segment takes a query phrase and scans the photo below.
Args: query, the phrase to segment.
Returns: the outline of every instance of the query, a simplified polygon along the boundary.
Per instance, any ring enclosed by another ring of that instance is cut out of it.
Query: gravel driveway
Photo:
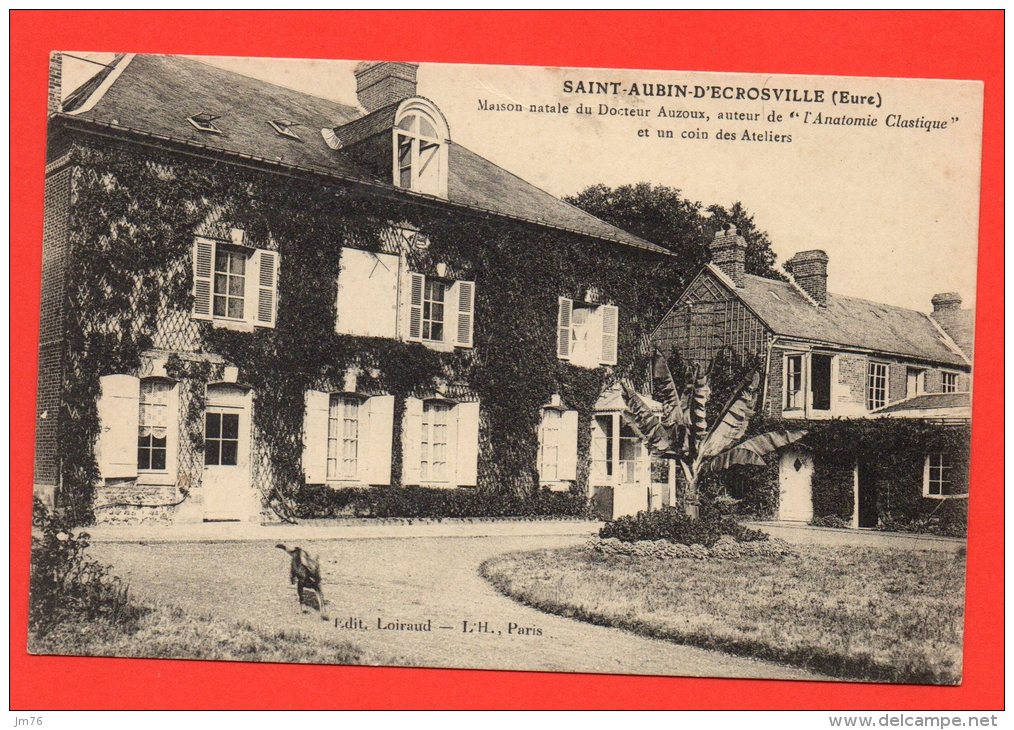
[[[112,564],[141,599],[177,605],[189,611],[250,622],[268,629],[297,629],[312,636],[344,636],[394,665],[691,676],[821,679],[803,670],[660,641],[547,614],[521,605],[499,594],[476,573],[482,560],[508,551],[560,547],[579,543],[586,538],[571,536],[490,537],[374,539],[343,539],[300,542],[311,553],[319,554],[332,622],[323,622],[314,614],[300,615],[288,579],[288,557],[269,542],[165,543],[93,543],[91,550],[97,559]],[[430,625],[431,631],[377,628],[381,625]],[[336,628],[334,619],[351,628]]]

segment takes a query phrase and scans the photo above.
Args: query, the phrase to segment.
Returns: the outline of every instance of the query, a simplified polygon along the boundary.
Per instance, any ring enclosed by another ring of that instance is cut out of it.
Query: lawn
[[[486,561],[479,570],[502,593],[543,611],[701,647],[792,664],[840,678],[892,682],[956,684],[961,681],[965,555],[947,552],[884,550],[870,547],[800,547],[797,555],[774,558],[750,556],[732,560],[673,560],[601,555],[582,547],[506,554]]]
[[[204,615],[189,614],[177,608],[164,606],[156,608],[148,607],[135,624],[128,622],[89,621],[71,617],[40,636],[30,631],[28,648],[32,654],[166,658],[324,664],[351,664],[378,663],[351,643],[339,639],[325,640],[292,630],[263,630],[246,621],[229,622]]]

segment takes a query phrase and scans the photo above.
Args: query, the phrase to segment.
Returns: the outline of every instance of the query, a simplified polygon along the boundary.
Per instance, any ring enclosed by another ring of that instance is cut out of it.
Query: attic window
[[[217,134],[222,134],[221,130],[213,122],[220,117],[206,113],[201,113],[187,117],[187,121],[198,130],[202,132]]]
[[[299,141],[303,141],[299,136],[292,128],[299,124],[290,120],[282,119],[278,119],[269,121],[270,126],[274,129],[276,133],[282,136]]]
[[[446,197],[447,181],[448,134],[446,124],[438,110],[425,100],[416,98],[403,102],[398,111],[393,132],[393,181],[396,186],[417,192]]]

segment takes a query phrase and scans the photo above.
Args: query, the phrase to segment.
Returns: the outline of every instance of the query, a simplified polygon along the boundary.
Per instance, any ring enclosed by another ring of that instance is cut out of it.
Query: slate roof
[[[67,98],[75,104],[62,115],[97,123],[112,129],[144,134],[212,150],[289,165],[369,184],[410,196],[387,181],[372,177],[347,155],[327,147],[320,133],[321,128],[345,126],[346,137],[352,130],[357,141],[383,130],[376,125],[393,116],[384,109],[367,116],[361,124],[349,124],[365,117],[360,109],[275,85],[185,57],[139,54],[119,60],[117,71],[106,70],[90,81],[91,93],[84,87]],[[455,204],[658,253],[669,254],[669,250],[615,227],[556,198],[452,141],[449,150],[448,201]],[[202,112],[220,117],[214,122],[223,134],[200,132],[186,118]],[[302,142],[279,135],[268,122],[280,119],[291,121]],[[107,77],[114,79],[95,102],[95,91]]]
[[[932,393],[924,394],[893,403],[876,411],[876,415],[912,411],[921,411],[945,409],[971,409],[971,394],[967,392],[961,393]]]
[[[828,292],[826,306],[818,307],[794,284],[747,274],[744,278],[744,287],[729,287],[768,327],[774,334],[807,341],[832,344],[909,357],[919,360],[968,368],[968,362],[952,345],[928,315],[918,311]],[[732,282],[716,267],[707,267],[729,286]]]

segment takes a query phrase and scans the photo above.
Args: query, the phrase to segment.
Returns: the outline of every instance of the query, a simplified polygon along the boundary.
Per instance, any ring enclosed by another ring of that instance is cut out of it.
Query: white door
[[[250,517],[253,504],[250,479],[250,393],[239,386],[217,385],[209,387],[208,392],[205,419],[205,462],[202,485],[205,520],[242,520]]]
[[[790,449],[782,453],[779,462],[780,493],[778,519],[785,521],[809,522],[813,516],[811,484],[813,471],[813,461],[811,455],[803,451]]]

